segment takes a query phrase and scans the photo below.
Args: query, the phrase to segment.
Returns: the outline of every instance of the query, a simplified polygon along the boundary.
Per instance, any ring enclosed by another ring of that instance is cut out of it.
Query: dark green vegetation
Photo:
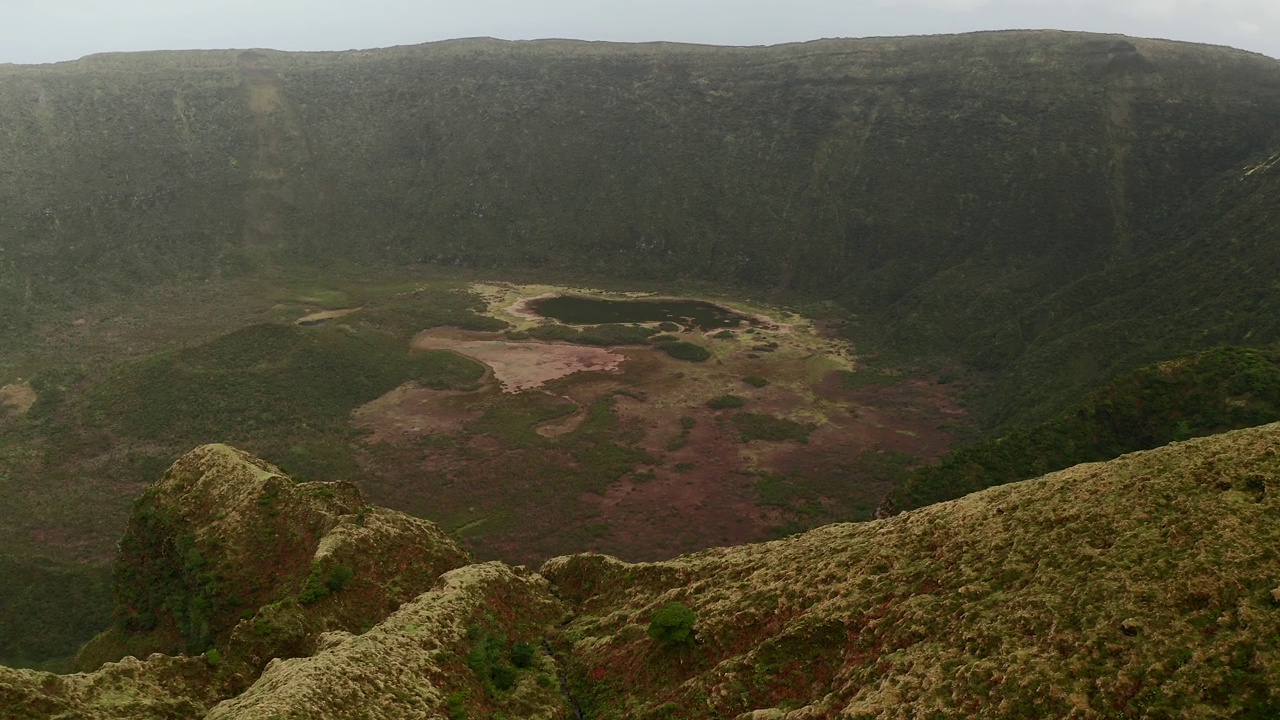
[[[668,646],[677,647],[685,647],[697,644],[694,626],[697,620],[695,612],[682,602],[671,602],[661,607],[653,613],[647,631],[649,636]]]
[[[668,300],[611,300],[564,295],[530,302],[529,310],[564,323],[582,325],[601,323],[644,323],[661,321],[663,325],[673,325],[676,330],[685,325],[708,330],[717,328],[734,327],[747,322],[749,318],[712,303],[696,301]],[[665,331],[672,330],[659,327]]]
[[[705,404],[708,408],[715,410],[742,408],[745,404],[745,399],[740,396],[729,394],[710,398]]]
[[[0,557],[0,577],[4,578],[4,589],[0,596],[0,646],[6,650],[0,664],[19,667],[33,667],[58,671],[66,669],[66,659],[88,639],[111,623],[110,591],[110,570],[106,567],[27,557],[18,559]]]
[[[705,348],[697,344],[683,341],[674,340],[657,343],[657,347],[674,358],[691,362],[703,362],[711,358],[711,353]]]
[[[901,378],[872,370],[860,370],[858,371],[839,371],[839,377],[842,385],[845,389],[854,390],[870,385],[889,385]]]
[[[350,470],[330,455],[315,459],[298,455],[298,446],[315,453],[347,432],[350,411],[407,381],[436,389],[474,388],[485,370],[478,362],[447,351],[409,353],[402,338],[378,333],[356,334],[347,330],[258,324],[206,344],[165,354],[125,367],[92,391],[86,402],[87,423],[130,437],[180,448],[225,439],[251,447],[260,443],[272,448],[285,464],[307,477]]]
[[[1035,477],[1080,463],[1112,459],[1124,453],[1158,447],[1167,443],[1280,420],[1280,348],[1223,347],[1141,369],[1092,392],[1081,405],[1045,423],[1022,429],[1000,438],[955,450],[936,466],[919,469],[891,494],[890,503],[900,511],[955,498],[987,487]]]
[[[510,644],[505,637],[488,633],[478,626],[472,626],[467,633],[468,640],[473,644],[467,656],[467,665],[478,677],[489,693],[510,691],[516,684],[518,669],[528,669],[532,664],[534,655],[532,646],[525,642]]]
[[[475,389],[485,370],[478,362],[452,352],[409,352],[406,343],[414,330],[445,323],[492,327],[495,321],[474,315],[464,295],[431,291],[394,304],[351,315],[342,326],[254,325],[204,343],[120,366],[50,419],[49,423],[63,423],[68,431],[57,442],[72,453],[111,437],[139,441],[173,456],[199,443],[230,441],[275,458],[292,472],[314,479],[347,478],[355,469],[352,450],[355,439],[349,423],[350,411],[407,381],[433,389]],[[142,470],[157,471],[153,464]]]

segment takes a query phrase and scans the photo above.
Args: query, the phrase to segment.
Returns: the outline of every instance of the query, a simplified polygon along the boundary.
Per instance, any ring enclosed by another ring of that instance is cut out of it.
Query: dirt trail
[[[312,313],[302,317],[294,321],[294,325],[307,325],[318,324],[325,321],[342,317],[360,310],[362,308],[346,308]]]

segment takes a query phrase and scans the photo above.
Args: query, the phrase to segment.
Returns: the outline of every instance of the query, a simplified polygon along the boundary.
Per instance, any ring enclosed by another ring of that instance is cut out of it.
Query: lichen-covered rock
[[[130,656],[117,663],[108,663],[92,673],[61,675],[0,667],[0,716],[7,720],[50,720],[54,719],[97,720],[188,720],[201,717],[225,695],[225,689],[210,672],[205,659],[156,655],[143,662]]]
[[[1078,467],[879,521],[829,526],[783,541],[711,550],[667,562],[634,565],[595,555],[556,558],[541,571],[579,612],[557,641],[568,659],[573,695],[599,718],[1036,717],[1280,717],[1280,611],[1272,596],[1280,564],[1280,425],[1266,425]],[[664,646],[644,632],[655,609],[676,600],[695,610],[698,645],[683,650]]]

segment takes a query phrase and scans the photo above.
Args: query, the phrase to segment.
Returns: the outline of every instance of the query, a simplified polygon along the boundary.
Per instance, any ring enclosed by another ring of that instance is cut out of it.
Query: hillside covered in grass
[[[203,447],[183,458],[139,505],[117,561],[118,629],[93,645],[98,660],[116,660],[132,642],[196,641],[203,654],[122,659],[85,674],[61,676],[0,668],[0,700],[20,718],[268,718],[542,717],[546,718],[935,717],[1273,717],[1279,710],[1280,644],[1280,536],[1274,479],[1280,472],[1280,425],[1269,425],[1175,444],[1004,486],[881,521],[827,526],[786,540],[706,551],[661,563],[631,564],[593,554],[554,558],[537,573],[496,563],[470,565],[430,524],[363,505],[343,484],[295,483],[261,461],[222,446]],[[263,547],[262,523],[284,523],[302,533],[287,547]],[[654,631],[653,620],[667,607],[682,608],[665,627]],[[272,581],[248,568],[265,562],[282,568]],[[228,597],[245,602],[238,622],[223,604]],[[166,541],[189,549],[177,556],[163,552]]]

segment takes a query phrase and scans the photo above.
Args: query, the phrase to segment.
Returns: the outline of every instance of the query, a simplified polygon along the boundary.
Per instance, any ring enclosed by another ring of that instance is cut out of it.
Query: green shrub
[[[525,669],[532,666],[535,654],[534,646],[526,642],[517,642],[513,647],[510,654],[510,659],[512,663],[516,668]]]
[[[668,321],[663,321],[658,326],[658,330],[667,333],[679,332],[683,329],[679,324]]]
[[[313,561],[311,572],[302,591],[298,597],[298,602],[303,605],[308,605],[314,603],[343,588],[353,575],[353,571],[350,567],[340,564],[334,565],[325,571],[319,561]]]
[[[716,410],[742,408],[745,404],[745,399],[739,396],[730,394],[727,394],[708,399],[705,404],[708,408]]]
[[[742,381],[756,388],[761,388],[770,384],[769,380],[760,376],[753,375],[751,376],[745,376]]]
[[[465,708],[465,696],[459,692],[454,692],[449,695],[446,701],[446,709],[448,720],[467,720],[468,714]]]
[[[468,639],[474,643],[467,655],[467,666],[483,681],[490,692],[494,690],[506,692],[516,685],[518,671],[505,661],[510,658],[513,664],[518,660],[532,664],[533,648],[527,643],[518,643],[508,651],[505,650],[507,639],[499,634],[491,634],[480,626],[472,626],[467,630]]]
[[[716,333],[712,336],[714,339],[729,340],[735,338],[735,334],[731,330],[722,330]]]
[[[687,647],[696,644],[694,629],[696,621],[696,615],[692,609],[680,602],[671,602],[654,612],[647,631],[649,636],[669,647]]]
[[[680,341],[661,343],[658,347],[671,356],[677,359],[693,362],[703,362],[711,357],[711,353],[706,349],[701,346],[692,343]]]
[[[516,669],[505,665],[500,665],[493,668],[490,673],[490,677],[493,683],[494,687],[501,691],[508,691],[515,687],[517,679],[517,673]]]

